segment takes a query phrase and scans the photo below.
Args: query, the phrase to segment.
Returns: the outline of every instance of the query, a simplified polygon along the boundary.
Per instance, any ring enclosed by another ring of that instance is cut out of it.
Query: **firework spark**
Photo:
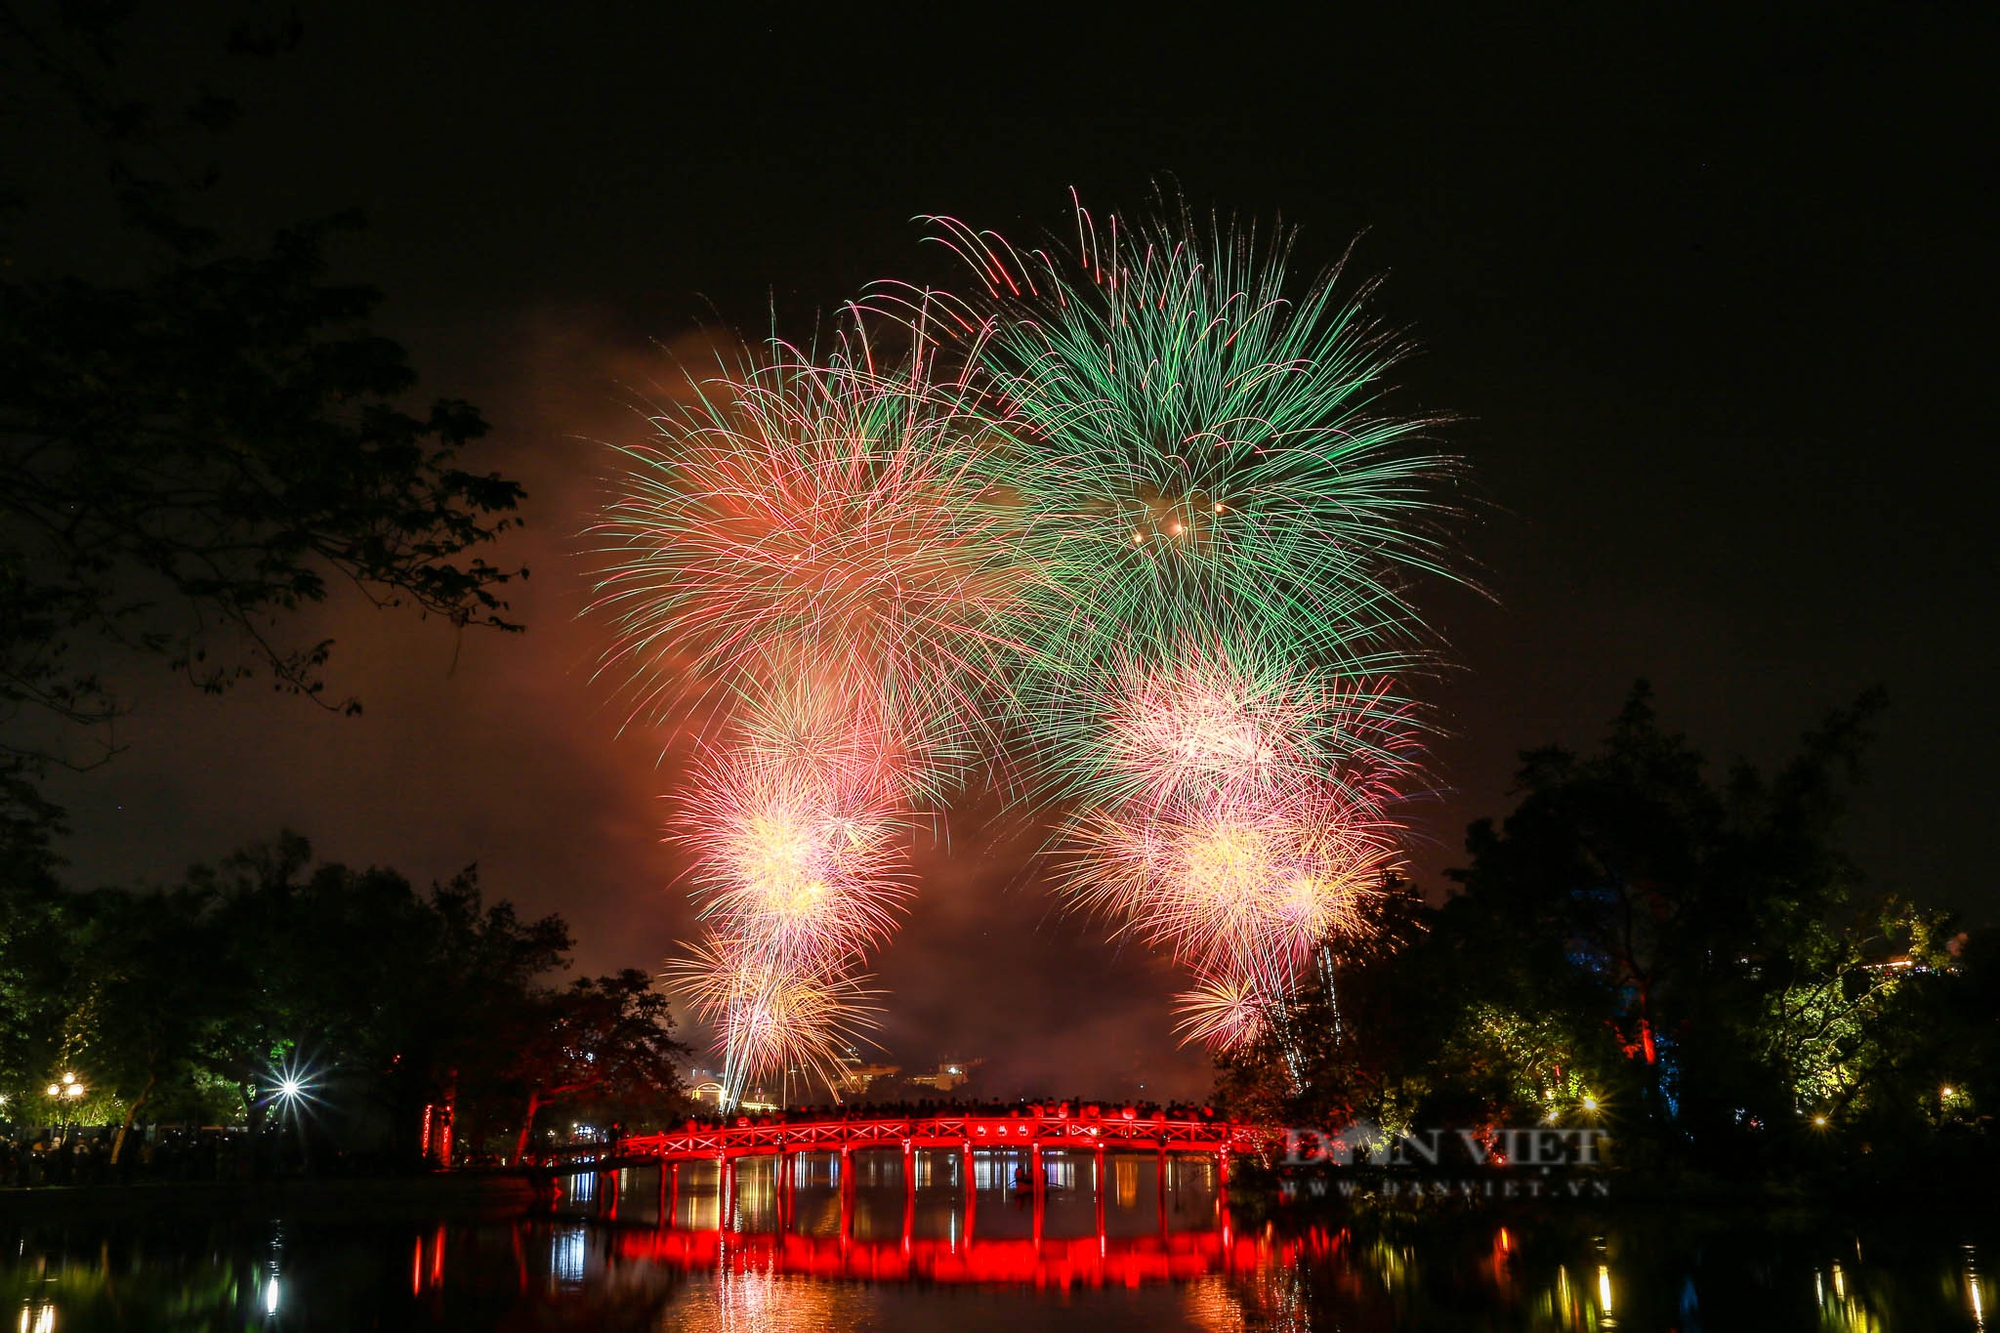
[[[863,757],[823,754],[810,763],[737,750],[713,759],[696,779],[680,833],[696,854],[694,874],[701,915],[716,930],[764,956],[817,967],[847,964],[890,937],[910,892],[905,847],[909,824],[907,811]]]
[[[1273,998],[1264,991],[1258,978],[1248,975],[1226,975],[1201,978],[1195,987],[1176,998],[1177,1028],[1185,1042],[1198,1042],[1219,1050],[1241,1049],[1255,1043],[1265,1032]]]
[[[1382,810],[1402,799],[1417,763],[1424,726],[1414,707],[1386,681],[1357,681],[1302,664],[1286,652],[1231,636],[1201,641],[1189,635],[1158,659],[1127,652],[1103,673],[1081,672],[1078,686],[1057,688],[1035,717],[1038,743],[1056,795],[1108,807],[1162,808],[1178,800],[1250,800],[1331,780],[1351,807]]]
[[[996,659],[1009,648],[996,629],[1013,596],[1014,516],[975,467],[982,430],[916,360],[897,372],[875,370],[864,342],[820,365],[775,342],[769,363],[700,382],[690,407],[655,418],[660,444],[626,449],[618,494],[593,532],[604,561],[594,606],[618,631],[603,668],[626,677],[637,715],[660,718],[691,692],[717,689],[755,696],[785,678],[797,662],[875,693],[898,726],[922,737],[972,725],[983,714],[977,702],[1003,675]]]
[[[685,956],[669,964],[667,982],[690,1001],[697,1015],[716,1030],[718,1047],[725,1055],[724,1085],[729,1104],[739,1100],[745,1086],[795,1067],[830,1081],[837,1078],[843,1047],[875,1024],[865,980],[836,970],[797,966],[770,959],[757,947],[720,935],[684,946]]]
[[[1299,289],[1285,275],[1288,237],[1271,244],[1220,226],[1198,229],[1187,216],[1134,230],[1115,217],[1103,229],[1079,209],[1078,246],[1067,260],[1039,251],[1024,256],[998,238],[940,218],[941,238],[969,261],[987,293],[961,320],[980,331],[973,350],[1007,427],[1006,444],[980,456],[993,477],[1022,496],[1021,548],[1034,577],[1025,587],[1021,621],[1055,668],[1230,626],[1311,660],[1373,675],[1404,662],[1422,624],[1403,592],[1411,572],[1442,570],[1438,484],[1453,466],[1427,442],[1435,420],[1394,413],[1385,404],[1389,372],[1409,347],[1367,314],[1368,287],[1344,296],[1337,271]]]
[[[1185,962],[1212,969],[1235,966],[1278,979],[1308,961],[1319,943],[1354,926],[1361,898],[1375,891],[1397,861],[1390,829],[1325,793],[1290,794],[1269,800],[1190,803],[1140,818],[1099,810],[1085,814],[1073,833],[1067,890],[1077,907],[1103,915]]]

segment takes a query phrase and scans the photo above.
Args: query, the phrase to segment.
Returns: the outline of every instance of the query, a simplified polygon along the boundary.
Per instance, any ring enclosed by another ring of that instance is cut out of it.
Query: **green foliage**
[[[306,840],[289,833],[213,866],[198,866],[171,889],[0,897],[11,913],[0,941],[0,981],[33,1003],[11,1010],[0,1053],[0,1087],[21,1117],[138,1123],[192,1119],[263,1123],[281,1070],[299,1070],[315,1091],[307,1119],[328,1142],[384,1160],[412,1161],[423,1105],[456,1101],[475,1125],[485,1114],[491,1135],[516,1129],[530,1085],[567,1081],[630,1118],[679,1107],[678,1044],[665,1000],[644,973],[630,971],[550,990],[543,978],[567,964],[569,932],[558,916],[525,922],[507,902],[486,903],[471,869],[421,894],[393,870],[314,863]],[[38,1090],[61,1071],[76,1072],[92,1098],[51,1108]]]
[[[1438,908],[1419,908],[1393,959],[1341,959],[1322,991],[1303,998],[1293,1060],[1317,1072],[1301,1089],[1274,1047],[1222,1072],[1223,1092],[1237,1103],[1337,1122],[1343,1112],[1379,1121],[1415,1114],[1426,1123],[1534,1123],[1596,1116],[1619,1137],[1626,1161],[1699,1161],[1711,1167],[1813,1163],[1845,1144],[1886,1168],[1941,1132],[1983,1133],[1996,1070],[1994,969],[1940,913],[1865,891],[1837,838],[1846,800],[1880,697],[1871,693],[1808,733],[1796,755],[1770,775],[1739,764],[1718,785],[1685,739],[1661,730],[1643,682],[1628,700],[1599,753],[1584,757],[1555,747],[1524,753],[1513,813],[1471,826],[1459,891]]]

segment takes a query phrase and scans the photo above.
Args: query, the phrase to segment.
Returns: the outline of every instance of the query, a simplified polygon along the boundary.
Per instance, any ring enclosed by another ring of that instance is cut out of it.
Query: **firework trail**
[[[993,749],[984,700],[1000,688],[1003,660],[1018,650],[1003,634],[1018,577],[1013,571],[1016,508],[976,466],[985,428],[965,407],[963,385],[936,384],[919,356],[884,369],[857,324],[824,363],[774,340],[764,361],[696,382],[687,406],[654,418],[658,441],[624,450],[616,494],[593,531],[602,563],[594,609],[616,629],[602,669],[622,678],[635,716],[658,721],[686,707],[721,721],[728,743],[704,746],[684,792],[673,835],[694,851],[693,890],[707,933],[671,974],[718,1031],[731,1103],[752,1077],[796,1063],[819,1068],[852,1022],[857,970],[892,935],[910,891],[906,846],[917,802],[935,802],[979,752]]]

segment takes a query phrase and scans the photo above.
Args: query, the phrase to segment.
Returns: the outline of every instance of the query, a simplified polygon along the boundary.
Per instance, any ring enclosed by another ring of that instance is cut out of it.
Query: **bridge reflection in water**
[[[615,1254],[693,1269],[777,1273],[829,1279],[1102,1286],[1125,1286],[1265,1267],[1273,1261],[1268,1237],[1244,1238],[1233,1234],[1217,1155],[1010,1149],[916,1151],[799,1152],[726,1161],[679,1161],[568,1177],[565,1212],[615,1224],[608,1243]]]

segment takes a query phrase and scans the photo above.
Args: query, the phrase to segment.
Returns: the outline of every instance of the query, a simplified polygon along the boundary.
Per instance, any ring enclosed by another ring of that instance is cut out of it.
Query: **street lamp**
[[[314,1091],[316,1084],[310,1069],[302,1060],[288,1059],[272,1066],[268,1072],[271,1101],[283,1103],[286,1110],[297,1110],[305,1104],[315,1101]]]

